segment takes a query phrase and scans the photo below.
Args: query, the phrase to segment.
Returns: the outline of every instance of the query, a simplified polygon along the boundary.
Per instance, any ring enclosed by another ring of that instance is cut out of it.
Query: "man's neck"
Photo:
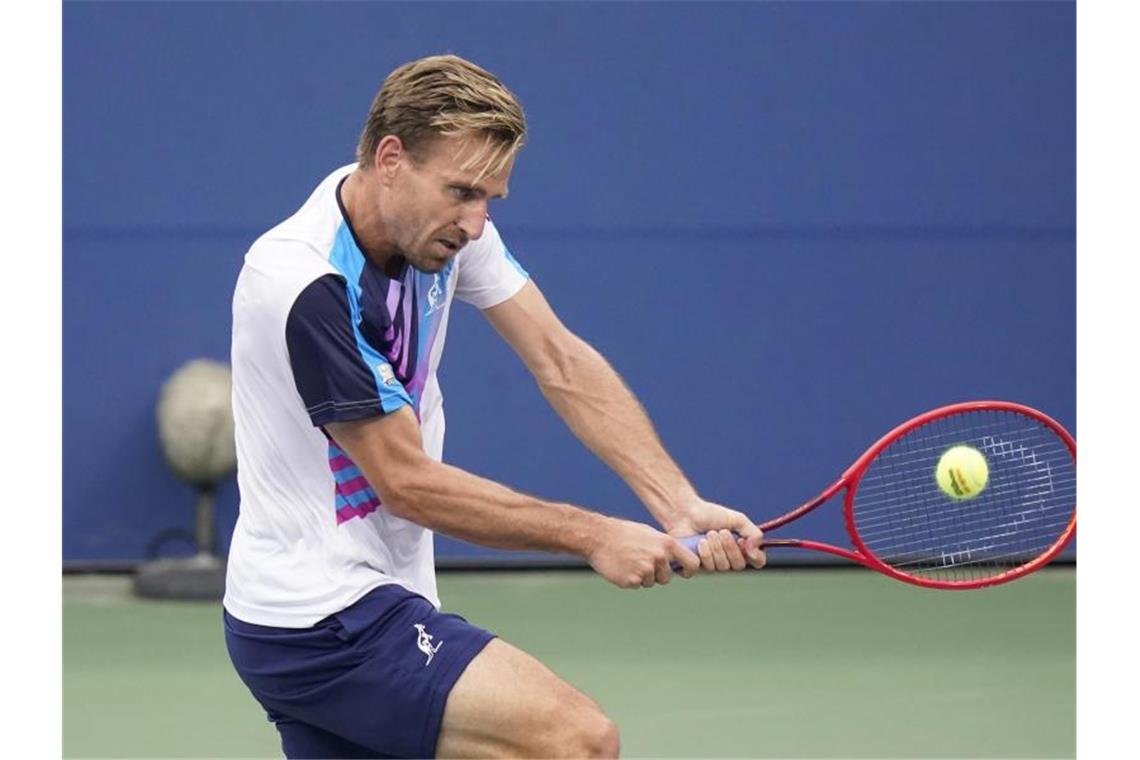
[[[358,166],[346,179],[341,186],[340,193],[343,210],[356,241],[362,252],[373,265],[390,274],[392,269],[397,272],[403,268],[404,258],[398,254],[395,246],[388,237],[386,229],[380,217],[378,201],[373,197],[372,183],[368,182],[362,170]]]

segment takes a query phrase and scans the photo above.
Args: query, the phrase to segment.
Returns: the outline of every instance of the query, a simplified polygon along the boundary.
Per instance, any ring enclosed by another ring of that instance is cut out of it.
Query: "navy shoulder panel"
[[[352,315],[345,283],[340,276],[328,274],[310,283],[295,300],[286,322],[286,339],[295,383],[314,425],[320,426],[330,422],[355,420],[380,415],[401,405],[392,403],[395,399],[381,397],[405,395],[402,388],[385,387],[383,395],[376,375],[365,359],[366,353]]]

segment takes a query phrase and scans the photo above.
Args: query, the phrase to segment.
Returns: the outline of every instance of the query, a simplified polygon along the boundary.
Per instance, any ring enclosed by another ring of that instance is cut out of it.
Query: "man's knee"
[[[591,729],[589,740],[589,752],[586,757],[609,758],[617,758],[620,753],[620,737],[617,725],[607,717],[599,712],[598,719]]]
[[[581,710],[574,720],[566,721],[567,730],[556,740],[559,746],[551,747],[553,751],[551,756],[597,758],[617,758],[620,753],[620,737],[617,725],[593,705]]]

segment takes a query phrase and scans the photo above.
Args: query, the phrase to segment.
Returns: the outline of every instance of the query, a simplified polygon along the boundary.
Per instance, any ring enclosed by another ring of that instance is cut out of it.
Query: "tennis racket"
[[[763,539],[764,549],[795,548],[829,553],[854,561],[898,580],[935,589],[973,589],[1016,580],[1044,566],[1064,549],[1076,532],[1076,443],[1062,425],[1035,409],[1005,401],[973,401],[941,407],[915,417],[884,435],[849,467],[837,481],[812,500],[758,527],[766,534],[810,512],[843,491],[844,518],[853,549],[802,539]],[[981,492],[969,499],[954,500],[940,490],[935,473],[940,458],[947,449],[962,443],[981,451],[988,465],[988,481]],[[702,534],[679,539],[695,553]]]

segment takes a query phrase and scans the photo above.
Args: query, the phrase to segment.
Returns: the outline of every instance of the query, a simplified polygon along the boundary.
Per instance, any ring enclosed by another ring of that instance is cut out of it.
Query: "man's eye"
[[[474,195],[473,191],[469,188],[457,186],[452,186],[450,189],[455,197],[464,201],[471,199]]]

